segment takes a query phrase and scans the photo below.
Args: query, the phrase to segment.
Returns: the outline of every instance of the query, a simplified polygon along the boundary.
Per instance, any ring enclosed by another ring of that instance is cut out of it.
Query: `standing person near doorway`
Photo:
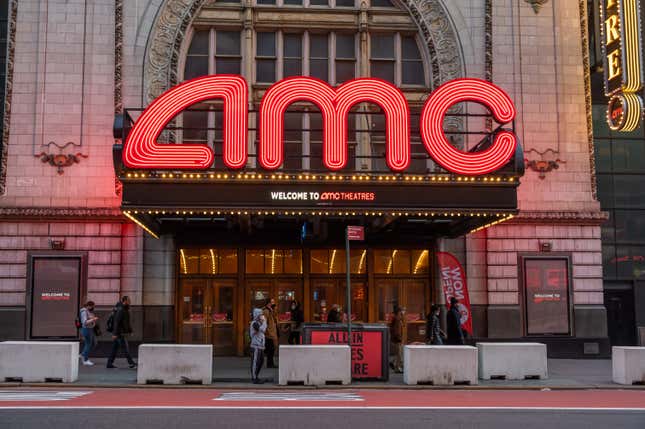
[[[137,367],[136,363],[131,356],[128,343],[126,336],[132,333],[129,310],[131,302],[129,296],[123,296],[119,302],[116,305],[111,316],[110,317],[114,319],[110,327],[110,322],[108,319],[108,329],[112,334],[112,339],[113,341],[111,353],[107,362],[107,368],[117,368],[114,365],[114,361],[120,348],[124,349],[129,366],[129,368],[133,369]]]
[[[340,323],[342,322],[341,315],[339,309],[339,305],[337,304],[333,304],[332,307],[327,316],[327,323]]]
[[[267,323],[266,334],[266,346],[265,350],[267,359],[267,368],[275,368],[274,356],[277,348],[278,348],[278,325],[276,313],[276,307],[275,298],[270,298],[263,310],[263,314]]]
[[[440,327],[440,321],[439,316],[440,312],[440,308],[437,304],[433,304],[427,318],[426,327],[426,342],[431,345],[443,345],[444,343],[443,338],[444,340],[445,335]]]
[[[83,361],[83,365],[92,366],[95,364],[89,360],[89,353],[96,343],[97,339],[95,333],[96,324],[99,318],[94,313],[95,302],[89,300],[80,311],[81,334],[84,342],[83,350],[81,354]]]
[[[394,371],[398,373],[403,373],[403,348],[405,341],[405,307],[401,307],[395,306],[394,313],[391,321],[390,328],[391,341],[393,345],[394,353],[394,362],[391,366]]]
[[[262,384],[265,382],[258,377],[264,360],[265,340],[265,333],[267,329],[267,323],[262,310],[258,308],[254,308],[252,314],[253,320],[251,321],[249,334],[250,336],[251,360],[251,376],[253,384]]]
[[[448,336],[447,343],[451,345],[464,345],[464,335],[463,330],[461,326],[461,315],[458,308],[458,300],[454,297],[450,297],[450,308],[447,315],[447,334]]]
[[[302,325],[304,321],[304,315],[299,302],[294,299],[291,303],[290,310],[291,314],[290,321],[290,332],[288,340],[288,344],[297,345],[301,343],[301,337]]]

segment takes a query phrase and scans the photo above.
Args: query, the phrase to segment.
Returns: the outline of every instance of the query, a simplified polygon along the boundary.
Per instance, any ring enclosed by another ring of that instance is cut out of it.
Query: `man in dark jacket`
[[[327,316],[327,323],[341,323],[342,321],[341,315],[340,313],[338,304],[333,304],[332,308],[329,312]]]
[[[463,330],[461,326],[461,315],[458,308],[458,301],[455,297],[451,297],[450,302],[450,308],[447,315],[447,344],[454,345],[464,345],[464,335]]]
[[[130,354],[128,342],[125,336],[132,333],[129,311],[130,303],[130,298],[124,295],[116,305],[114,310],[114,320],[112,332],[112,339],[113,341],[111,353],[107,362],[107,368],[117,368],[114,365],[114,361],[118,352],[121,347],[124,349],[128,363],[130,368],[136,368],[136,364]]]
[[[304,321],[304,316],[303,312],[300,307],[300,303],[296,300],[293,300],[291,304],[290,313],[290,332],[288,340],[288,343],[292,345],[296,345],[300,344],[300,340],[302,328],[302,325]]]

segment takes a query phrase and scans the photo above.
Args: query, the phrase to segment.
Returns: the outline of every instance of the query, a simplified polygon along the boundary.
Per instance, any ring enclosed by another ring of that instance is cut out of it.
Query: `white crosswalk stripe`
[[[359,394],[348,392],[327,393],[321,392],[234,392],[227,392],[213,399],[219,401],[365,401]]]
[[[80,397],[92,393],[85,391],[31,391],[9,390],[0,391],[0,402],[36,401],[63,401]]]

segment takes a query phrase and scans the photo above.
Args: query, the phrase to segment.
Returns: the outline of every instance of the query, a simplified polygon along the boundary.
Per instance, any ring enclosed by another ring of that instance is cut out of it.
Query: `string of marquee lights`
[[[517,139],[513,133],[506,131],[502,131],[496,134],[492,146],[484,151],[474,153],[465,152],[456,148],[447,140],[443,131],[443,122],[449,108],[455,104],[468,101],[479,103],[488,107],[498,123],[505,124],[510,122],[516,117],[516,110],[511,100],[506,93],[492,83],[482,80],[472,79],[455,79],[443,85],[434,92],[426,102],[423,108],[421,118],[421,137],[430,156],[446,170],[460,174],[469,175],[484,175],[503,167],[515,153]]]
[[[409,166],[411,155],[408,104],[400,90],[385,81],[372,78],[361,78],[350,81],[335,89],[323,81],[308,77],[292,77],[275,83],[265,92],[260,109],[260,138],[258,159],[261,166],[268,170],[279,169],[284,160],[284,115],[288,106],[296,101],[307,100],[317,105],[322,112],[324,128],[323,147],[323,162],[328,169],[335,171],[343,168],[347,163],[347,116],[351,107],[357,103],[368,101],[378,104],[385,113],[387,129],[386,158],[389,168],[395,172],[403,171]],[[158,144],[156,140],[172,118],[193,104],[213,98],[224,98],[224,117],[223,156],[225,165],[233,170],[244,167],[248,159],[247,138],[247,126],[248,106],[246,102],[248,87],[244,79],[237,75],[212,75],[197,78],[183,83],[169,90],[153,102],[136,122],[125,142],[122,155],[124,164],[130,168],[153,169],[207,169],[214,163],[214,153],[208,146],[201,144]],[[447,170],[455,174],[478,176],[487,174],[504,166],[514,154],[518,139],[511,132],[501,131],[496,134],[492,146],[484,151],[472,153],[458,150],[449,143],[443,130],[443,122],[449,108],[456,103],[470,101],[487,106],[497,121],[503,125],[515,119],[516,111],[510,98],[497,86],[481,79],[456,79],[440,86],[426,101],[421,114],[421,137],[430,156]]]
[[[380,217],[386,215],[398,217],[437,217],[466,218],[470,217],[487,218],[501,218],[515,215],[503,212],[444,211],[410,210],[403,211],[393,210],[370,211],[372,210],[338,210],[330,209],[323,211],[316,209],[280,210],[254,209],[222,209],[218,210],[184,209],[179,210],[163,209],[127,209],[122,212],[131,218],[137,215],[166,216],[170,217],[175,216],[185,217],[192,216],[217,216],[230,215],[247,216],[252,215],[273,216],[365,216]]]
[[[386,162],[392,171],[404,171],[409,165],[411,160],[409,126],[409,107],[404,95],[397,87],[383,80],[372,78],[361,78],[348,81],[335,89],[322,80],[309,77],[291,77],[280,81],[269,88],[262,99],[260,111],[260,129],[259,162],[267,171],[279,168],[284,163],[284,116],[287,108],[293,103],[299,101],[310,101],[320,108],[323,120],[323,163],[328,169],[335,171],[344,168],[347,164],[347,118],[351,107],[360,102],[372,102],[380,106],[385,114],[386,124]]]

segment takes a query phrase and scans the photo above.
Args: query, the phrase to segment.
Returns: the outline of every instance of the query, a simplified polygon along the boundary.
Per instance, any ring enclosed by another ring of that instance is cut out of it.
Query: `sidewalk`
[[[520,380],[516,381],[496,380],[486,381],[480,380],[478,386],[406,386],[403,382],[403,375],[390,373],[390,380],[386,382],[354,382],[348,386],[327,386],[334,389],[344,388],[381,389],[393,388],[398,389],[567,389],[645,389],[645,386],[623,386],[612,383],[611,360],[580,360],[548,359],[549,380]],[[177,387],[186,388],[275,389],[301,389],[314,388],[307,386],[277,386],[278,370],[263,368],[260,376],[267,381],[262,385],[251,384],[249,378],[249,359],[236,357],[214,357],[213,384],[208,386],[194,385],[182,385]],[[96,365],[92,367],[79,366],[79,377],[78,382],[64,386],[85,387],[136,387],[136,370],[128,368],[124,359],[117,360],[116,365],[121,367],[109,370],[105,367],[106,359],[93,359]],[[38,384],[0,383],[0,387],[23,386],[62,386],[56,383]],[[138,387],[172,387],[156,385],[142,386]]]

